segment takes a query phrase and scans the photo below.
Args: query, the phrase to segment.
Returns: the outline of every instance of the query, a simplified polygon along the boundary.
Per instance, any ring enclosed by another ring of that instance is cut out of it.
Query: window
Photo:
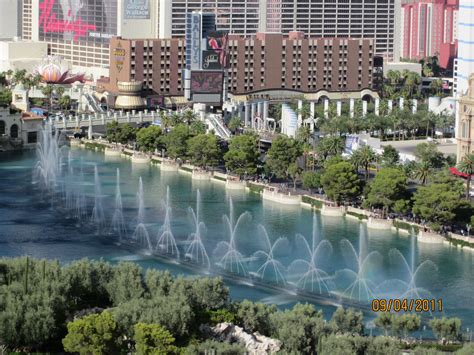
[[[34,132],[28,132],[27,140],[28,144],[33,143],[37,143],[37,133],[36,131]]]
[[[18,138],[18,126],[17,124],[13,124],[10,129],[10,137],[14,138]]]
[[[0,135],[4,135],[5,133],[5,122],[2,120],[0,120]]]

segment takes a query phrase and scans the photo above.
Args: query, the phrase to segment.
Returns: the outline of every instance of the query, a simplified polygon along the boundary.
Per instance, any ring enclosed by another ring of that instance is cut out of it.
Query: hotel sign
[[[191,21],[191,69],[196,70],[201,69],[201,41],[202,37],[201,32],[201,20],[199,14],[192,14]]]
[[[115,65],[118,72],[120,73],[123,68],[125,59],[126,52],[124,48],[122,48],[122,46],[120,42],[119,42],[118,46],[113,50],[113,56],[115,60]]]
[[[124,0],[124,19],[150,19],[150,0]]]

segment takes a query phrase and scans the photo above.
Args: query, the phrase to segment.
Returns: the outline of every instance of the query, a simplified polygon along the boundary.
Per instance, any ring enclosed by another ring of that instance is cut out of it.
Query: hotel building
[[[315,93],[322,90],[328,91],[353,92],[372,88],[372,72],[374,49],[374,44],[372,39],[328,38],[320,38],[306,37],[302,32],[293,32],[288,35],[272,33],[259,33],[250,37],[229,36],[229,62],[227,83],[228,93],[235,95],[246,95],[252,93],[271,96],[271,92],[288,91],[304,93]],[[141,81],[150,95],[167,96],[184,96],[184,81],[182,75],[186,66],[186,42],[184,38],[136,40],[112,38],[110,49],[110,61],[109,82],[104,84],[104,90],[117,92],[117,82]]]
[[[401,55],[403,58],[420,59],[430,56],[439,56],[440,60],[440,65],[445,68],[449,65],[452,65],[452,60],[455,56],[455,43],[458,37],[459,0],[402,0],[402,13],[401,17],[402,39]]]

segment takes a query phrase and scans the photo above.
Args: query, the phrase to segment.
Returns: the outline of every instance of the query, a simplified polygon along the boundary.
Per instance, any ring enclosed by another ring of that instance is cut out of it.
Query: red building
[[[445,68],[452,63],[452,58],[456,56],[457,26],[458,18],[459,0],[402,0],[402,10],[401,19],[402,31],[401,54],[402,58],[419,59],[435,55],[439,57],[441,66]]]

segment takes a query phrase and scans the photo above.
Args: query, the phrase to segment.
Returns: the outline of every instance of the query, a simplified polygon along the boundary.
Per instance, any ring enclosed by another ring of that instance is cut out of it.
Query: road
[[[406,140],[404,141],[393,141],[381,142],[381,147],[391,145],[399,151],[399,152],[407,154],[413,154],[417,145],[419,144],[429,142],[426,140]],[[444,142],[440,142],[437,146],[438,150],[445,155],[449,155],[452,154],[456,155],[456,144],[448,142],[449,143]]]

